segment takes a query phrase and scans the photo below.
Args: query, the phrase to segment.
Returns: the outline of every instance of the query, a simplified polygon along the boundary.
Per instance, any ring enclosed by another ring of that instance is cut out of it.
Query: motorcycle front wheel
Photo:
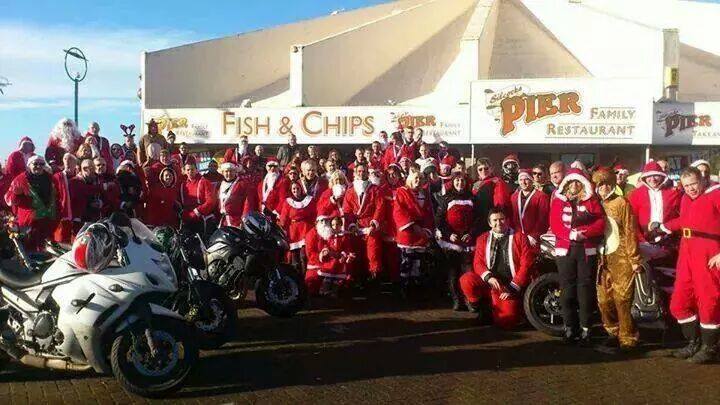
[[[304,282],[304,277],[292,266],[281,264],[277,268],[270,271],[260,279],[256,292],[256,298],[258,307],[270,315],[277,317],[292,317],[305,305],[307,294],[306,288]]]
[[[153,398],[162,397],[176,391],[182,387],[198,357],[198,348],[195,343],[196,339],[191,327],[182,321],[173,318],[157,316],[152,318],[152,328],[148,331],[133,331],[129,328],[124,330],[114,339],[110,356],[110,361],[115,378],[126,391],[140,396]],[[152,337],[153,345],[155,350],[151,350],[147,337],[149,333]]]

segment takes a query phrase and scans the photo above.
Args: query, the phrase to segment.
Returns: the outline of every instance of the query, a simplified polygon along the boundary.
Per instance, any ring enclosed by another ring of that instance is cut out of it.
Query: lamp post
[[[74,118],[76,126],[79,126],[78,119],[78,84],[86,77],[88,60],[86,58],[83,52],[77,47],[73,47],[63,51],[65,52],[65,70],[67,75],[74,83]],[[77,63],[80,61],[78,66],[71,66],[72,64]]]

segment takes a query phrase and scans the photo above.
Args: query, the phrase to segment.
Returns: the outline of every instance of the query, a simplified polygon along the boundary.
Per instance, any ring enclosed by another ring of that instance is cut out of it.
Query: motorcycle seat
[[[35,272],[28,270],[12,270],[4,267],[0,269],[0,283],[8,286],[12,288],[24,288],[33,286],[41,283],[43,272]]]

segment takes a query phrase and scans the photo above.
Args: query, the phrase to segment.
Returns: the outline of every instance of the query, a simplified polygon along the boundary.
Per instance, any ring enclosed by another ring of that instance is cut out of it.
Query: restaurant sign
[[[649,81],[638,79],[531,79],[527,80],[501,80],[477,81],[472,83],[471,122],[473,143],[507,144],[586,143],[609,143],[648,144],[650,140],[650,121],[652,105],[652,88]]]
[[[720,102],[698,102],[696,103],[655,103],[654,116],[653,144],[662,145],[720,145]]]

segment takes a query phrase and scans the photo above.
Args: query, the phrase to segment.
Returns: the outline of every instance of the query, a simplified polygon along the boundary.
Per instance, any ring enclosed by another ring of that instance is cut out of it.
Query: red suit
[[[178,218],[177,207],[179,195],[178,186],[174,184],[169,187],[159,183],[149,188],[149,193],[146,205],[146,224],[153,226],[166,226],[177,227],[178,223]]]
[[[256,210],[257,205],[256,194],[251,186],[240,178],[236,178],[232,183],[224,181],[218,186],[218,208],[221,219],[221,226],[230,226],[239,227],[242,222],[242,218],[249,213]]]
[[[182,169],[187,164],[197,165],[197,163],[196,159],[194,155],[190,154],[183,155],[178,152],[179,153],[176,153],[172,154],[171,159],[172,160],[176,162]]]
[[[458,252],[466,252],[474,249],[475,230],[479,227],[476,221],[480,220],[477,216],[475,204],[472,199],[472,196],[467,190],[459,193],[453,189],[449,189],[452,190],[441,199],[436,214],[436,226],[439,233],[439,238],[438,243],[441,248]],[[453,242],[449,239],[452,234],[456,234],[460,238],[466,234],[470,235],[470,240],[466,242],[459,240]]]
[[[28,137],[23,137],[19,142],[18,149],[10,153],[8,157],[5,169],[5,173],[12,179],[14,179],[19,175],[26,171],[27,160],[36,153],[32,152],[26,155],[22,151],[22,146],[26,143],[33,144],[33,141]]]
[[[342,200],[338,201],[333,194],[332,189],[328,189],[323,192],[317,200],[317,214],[316,221],[338,217],[345,218],[345,214]]]
[[[224,179],[222,175],[218,172],[207,172],[202,176],[206,179],[210,181],[213,186],[217,189],[219,185]]]
[[[259,208],[260,212],[269,212],[278,215],[279,204],[281,200],[281,194],[286,194],[281,192],[283,181],[282,175],[278,173],[274,175],[271,173],[267,173],[264,178],[263,181],[259,182],[257,189],[258,193]]]
[[[82,220],[85,216],[85,212],[91,189],[83,180],[75,176],[70,177],[63,171],[54,174],[53,178],[57,192],[56,199],[57,199],[58,217],[59,221],[53,235],[53,240],[57,242],[70,243],[73,241],[75,235],[82,225]]]
[[[307,257],[306,268],[307,272],[320,270],[319,254],[321,249],[321,243],[322,239],[317,230],[318,226],[325,226],[319,222],[305,236],[305,252]],[[308,276],[306,272],[306,280]]]
[[[720,252],[720,186],[715,186],[708,189],[694,200],[686,195],[681,199],[680,216],[665,223],[664,227],[674,232],[679,232],[682,237],[679,249],[675,283],[670,305],[671,314],[682,324],[699,320],[701,328],[712,329],[720,328],[720,270],[708,267],[709,260]]]
[[[314,197],[307,196],[299,202],[291,197],[287,197],[281,208],[279,219],[279,224],[285,231],[290,243],[290,250],[295,250],[300,249],[305,246],[305,235],[314,228],[315,222],[317,216],[316,203]]]
[[[214,187],[208,180],[197,174],[195,178],[187,179],[181,184],[179,195],[182,208],[182,220],[189,223],[204,223],[204,221],[213,217],[217,207],[217,195]]]
[[[104,218],[108,217],[119,209],[120,205],[120,188],[115,178],[115,176],[107,174],[98,175],[98,184],[102,201],[101,216]]]
[[[385,169],[392,164],[398,164],[402,158],[407,158],[413,161],[415,160],[416,148],[415,143],[408,144],[404,144],[398,147],[395,143],[391,143],[386,149],[383,158],[383,169]]]
[[[415,232],[413,225],[416,225],[432,234],[430,231],[434,228],[433,223],[433,217],[431,197],[426,190],[413,191],[406,187],[399,187],[396,193],[393,214],[396,224],[396,240],[398,248],[424,250],[428,245],[430,241],[430,236],[424,232]]]
[[[328,278],[333,279],[342,283],[346,283],[350,277],[350,269],[356,259],[357,254],[354,250],[355,245],[352,239],[352,235],[344,233],[334,233],[326,239],[319,237],[316,244],[319,267],[317,270],[310,270],[306,272],[305,279],[306,285],[309,293],[316,296],[319,292],[322,284],[323,278]]]
[[[682,192],[671,185],[663,185],[657,190],[653,190],[645,184],[636,188],[628,197],[633,212],[637,219],[637,226],[638,240],[641,242],[646,242],[645,237],[648,231],[648,224],[653,222],[664,223],[673,219],[679,215],[680,201],[682,196]],[[643,176],[646,176],[660,173],[644,170]],[[656,162],[650,162],[646,165],[646,169],[651,164]],[[663,177],[667,177],[663,172]]]
[[[398,186],[394,187],[387,183],[383,183],[378,190],[378,196],[381,200],[381,219],[380,224],[381,236],[383,240],[382,255],[382,260],[383,264],[381,268],[385,269],[390,277],[391,281],[398,281],[400,274],[400,253],[395,239],[397,230],[393,213],[394,213],[395,196]]]
[[[575,223],[571,223],[571,217],[572,209],[570,201],[563,195],[556,192],[551,205],[550,216],[550,227],[551,231],[556,237],[555,252],[556,256],[566,256],[569,250],[571,242],[576,240],[578,232],[582,232],[586,238],[583,242],[586,255],[591,256],[597,254],[597,248],[604,234],[605,224],[605,215],[601,205],[597,198],[592,194],[588,194],[590,197],[585,200],[581,201],[577,204],[578,219]]]
[[[49,173],[45,173],[49,193],[40,197],[39,190],[32,186],[29,179],[30,173],[24,172],[14,178],[4,198],[7,205],[11,207],[16,216],[18,226],[29,228],[25,246],[29,251],[38,251],[44,242],[49,239],[56,225],[56,191],[52,177]]]
[[[549,196],[540,190],[533,189],[523,204],[521,196],[522,192],[520,188],[511,196],[512,210],[513,214],[511,222],[515,232],[521,232],[527,235],[530,240],[532,246],[536,246],[541,235],[547,232],[549,225],[550,199]]]
[[[96,136],[88,132],[85,136],[86,139],[90,137],[94,138],[96,142],[97,147],[100,153],[100,157],[104,158],[106,162],[109,171],[113,171],[115,170],[113,157],[110,151],[110,144],[107,138],[100,136]]]
[[[489,196],[492,203],[492,207],[502,208],[507,218],[512,218],[511,190],[507,183],[497,176],[492,176],[473,184],[472,191],[473,195],[476,195],[480,192],[485,192]]]
[[[473,263],[473,272],[465,273],[460,279],[461,288],[468,301],[474,305],[485,299],[490,301],[494,323],[501,328],[511,328],[517,325],[524,315],[522,307],[522,297],[521,292],[530,282],[532,275],[531,269],[535,258],[533,249],[524,234],[511,231],[507,241],[507,253],[509,274],[497,274],[492,271],[494,263],[491,252],[492,232],[487,232],[478,237],[475,247],[475,251]],[[501,292],[491,288],[487,281],[493,276],[512,293],[511,298],[504,300],[500,299]]]
[[[248,157],[255,159],[256,157],[254,153],[250,149],[248,145],[248,149],[242,154],[238,154],[238,148],[230,148],[226,149],[225,154],[224,152],[223,162],[229,162],[234,163],[238,165],[241,165],[243,158]]]
[[[354,187],[349,187],[344,197],[343,205],[346,221],[346,227],[356,226],[361,239],[364,243],[360,246],[359,253],[362,258],[367,261],[367,267],[370,272],[374,274],[378,273],[382,266],[382,239],[380,231],[380,224],[382,220],[382,199],[378,194],[379,188],[369,182],[367,187],[360,197]]]

